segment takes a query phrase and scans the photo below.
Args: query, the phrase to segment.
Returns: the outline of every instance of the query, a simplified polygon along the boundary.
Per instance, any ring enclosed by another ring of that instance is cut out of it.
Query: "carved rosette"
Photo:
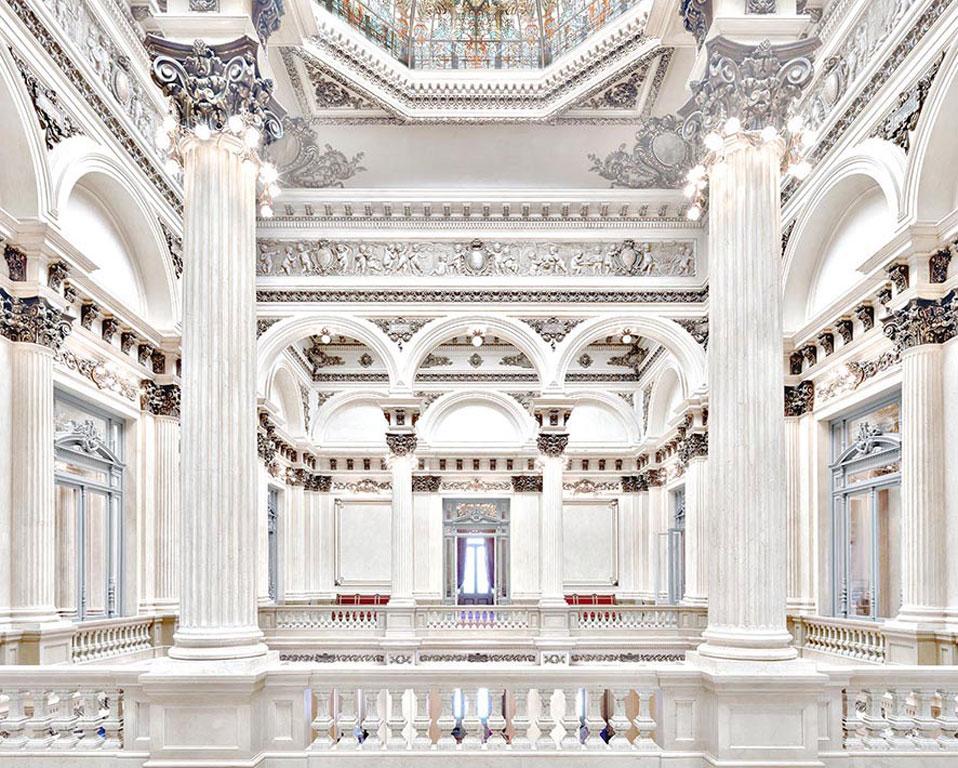
[[[330,492],[332,485],[332,477],[327,475],[313,474],[307,474],[304,484],[305,490],[310,492],[325,493]]]
[[[413,475],[412,480],[412,493],[438,493],[441,483],[441,477],[437,475]]]
[[[631,494],[644,492],[648,491],[648,484],[645,475],[641,474],[637,475],[627,475],[621,477],[621,486],[622,492]]]
[[[60,348],[72,329],[72,318],[59,310],[41,297],[18,298],[10,295],[0,287],[0,334],[11,341],[36,344],[48,347],[56,351]]]
[[[513,493],[541,493],[543,489],[543,480],[541,475],[514,475],[510,477]]]
[[[709,132],[720,130],[729,118],[737,117],[746,131],[759,131],[769,125],[783,131],[788,117],[802,95],[802,90],[812,81],[813,69],[810,54],[819,45],[815,39],[774,46],[767,40],[754,47],[740,44],[723,37],[716,37],[707,42],[709,61],[705,78],[692,85],[692,99],[681,111],[686,118],[683,129],[686,138],[700,137]]]
[[[415,452],[418,442],[417,436],[414,433],[408,432],[402,433],[386,433],[386,440],[388,449],[392,455],[398,457],[410,455]]]
[[[166,416],[180,418],[181,391],[179,385],[175,384],[158,385],[150,380],[142,380],[141,409],[156,416]]]
[[[549,457],[561,457],[565,451],[569,441],[569,433],[563,433],[543,432],[538,435],[537,442],[537,447],[540,453]]]
[[[255,55],[255,44],[246,38],[213,47],[198,39],[192,46],[176,43],[151,35],[147,39],[147,47],[153,55],[152,75],[155,82],[175,105],[181,128],[191,131],[201,124],[214,132],[226,130],[229,117],[240,116],[246,124],[260,130],[264,144],[268,144],[281,138],[283,134],[280,110],[273,98],[273,81],[260,77]]]
[[[812,411],[814,407],[815,397],[815,392],[814,383],[809,380],[800,382],[797,386],[786,386],[784,392],[784,413],[786,417],[796,417],[801,416]]]
[[[936,300],[926,299],[913,299],[889,317],[883,320],[885,335],[893,341],[899,350],[906,350],[923,344],[941,344],[958,335],[958,291],[952,291],[944,297]]]

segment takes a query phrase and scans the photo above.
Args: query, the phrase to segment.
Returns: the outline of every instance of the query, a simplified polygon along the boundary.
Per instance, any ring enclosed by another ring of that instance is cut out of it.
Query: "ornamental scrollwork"
[[[528,325],[554,349],[574,328],[582,322],[582,318],[574,319],[560,319],[554,316],[546,319],[536,318],[523,318],[522,321]]]
[[[26,280],[27,260],[26,254],[20,249],[7,243],[4,247],[4,256],[7,266],[9,279],[14,282],[21,282]]]
[[[79,134],[80,130],[61,104],[56,91],[43,85],[25,62],[14,53],[13,57],[29,94],[40,128],[43,132],[45,145],[49,151],[62,141]]]
[[[655,469],[649,469],[642,473],[646,484],[650,488],[664,486],[667,480],[666,470],[659,468]]]
[[[156,416],[166,416],[180,418],[181,392],[179,385],[173,384],[159,385],[150,380],[143,380],[141,384],[142,391],[141,400],[141,409]]]
[[[686,117],[682,133],[689,140],[703,137],[705,133],[720,129],[730,117],[738,118],[744,130],[757,131],[769,126],[782,130],[791,111],[801,98],[803,89],[812,82],[813,70],[810,53],[818,44],[814,39],[774,47],[767,39],[754,47],[739,44],[719,36],[708,41],[709,58],[706,76],[692,86],[692,99],[681,111]]]
[[[611,183],[612,187],[639,189],[674,189],[682,186],[694,159],[694,147],[682,133],[682,121],[673,114],[660,117],[653,117],[641,123],[635,135],[635,141],[631,148],[624,143],[604,157],[590,153],[588,158],[593,164],[590,170]]]
[[[546,456],[555,458],[563,455],[568,445],[570,435],[566,433],[542,432],[537,436],[537,447],[540,453]]]
[[[60,348],[72,330],[72,318],[59,310],[42,297],[31,297],[21,298],[12,296],[0,287],[0,335],[14,342],[32,343],[48,347],[56,351]]]
[[[360,152],[350,157],[328,144],[321,148],[317,134],[304,118],[288,117],[283,120],[285,136],[283,143],[276,147],[276,159],[289,158],[277,163],[283,182],[293,187],[320,188],[344,187],[344,182],[366,169],[362,164],[364,153]]]
[[[629,494],[639,493],[648,491],[648,484],[645,475],[641,474],[637,475],[626,475],[621,477],[620,482],[622,492]]]
[[[282,137],[283,132],[278,105],[273,101],[273,80],[260,77],[254,51],[247,38],[219,46],[210,46],[200,39],[188,46],[149,35],[147,45],[153,55],[152,75],[155,82],[174,103],[181,127],[189,131],[202,124],[214,132],[226,130],[229,117],[240,116],[250,125],[260,130],[263,141],[268,144]]]
[[[929,69],[912,87],[900,94],[895,105],[873,134],[897,145],[908,153],[911,147],[911,134],[916,130],[921,113],[930,90],[944,57],[943,51]]]
[[[805,380],[794,386],[786,386],[784,392],[784,416],[789,417],[797,417],[813,411],[815,403],[815,386],[813,381]]]
[[[687,465],[691,459],[698,458],[707,457],[708,453],[708,437],[707,433],[697,433],[687,434],[679,443],[678,448],[678,453],[679,459],[683,464]]]
[[[417,436],[413,433],[386,433],[385,437],[388,449],[393,456],[400,457],[410,455],[414,453],[418,444]]]
[[[948,269],[953,257],[958,250],[958,243],[953,243],[948,246],[937,251],[929,257],[929,278],[930,282],[938,284],[946,282],[948,278]]]
[[[98,389],[113,392],[135,403],[140,393],[136,381],[125,379],[107,367],[104,362],[93,358],[85,358],[65,349],[60,349],[56,356],[56,361],[67,369],[73,371],[87,378],[95,384]]]
[[[397,343],[401,350],[404,344],[408,343],[416,333],[424,327],[432,318],[408,318],[400,316],[393,318],[376,318],[369,320],[377,327],[392,341]]]
[[[285,10],[283,0],[254,0],[251,15],[253,25],[259,39],[265,44],[271,34],[279,29]]]
[[[904,350],[927,344],[941,344],[958,335],[958,291],[952,291],[941,299],[913,299],[883,321],[885,335],[893,341],[897,349]]]
[[[64,281],[69,275],[69,269],[65,262],[59,261],[54,261],[49,264],[47,270],[47,283],[50,288],[55,291],[59,291]]]

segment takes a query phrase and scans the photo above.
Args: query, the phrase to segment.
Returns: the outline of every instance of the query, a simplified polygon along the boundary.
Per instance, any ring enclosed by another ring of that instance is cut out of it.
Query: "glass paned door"
[[[78,525],[80,520],[81,487],[61,483],[57,483],[55,490],[56,520],[55,525],[56,569],[56,604],[58,612],[69,617],[79,617],[79,570],[80,566]]]
[[[851,495],[847,500],[848,558],[848,615],[854,617],[871,617],[873,608],[874,596],[873,572],[874,563],[872,558],[874,521],[871,506],[871,493]]]
[[[276,602],[278,598],[279,567],[278,560],[278,520],[279,492],[274,488],[269,488],[267,499],[267,526],[268,556],[267,570],[268,586],[268,596],[272,602]]]
[[[495,557],[492,537],[476,536],[468,536],[457,539],[458,605],[490,605],[494,603],[495,585]]]

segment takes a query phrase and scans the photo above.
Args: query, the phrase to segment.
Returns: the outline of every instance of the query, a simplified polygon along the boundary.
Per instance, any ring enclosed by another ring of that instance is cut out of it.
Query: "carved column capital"
[[[441,478],[439,475],[413,475],[412,480],[412,493],[436,493],[440,490]]]
[[[885,335],[893,341],[898,349],[902,351],[925,344],[941,344],[953,338],[958,332],[958,291],[952,291],[941,299],[912,299],[883,321]]]
[[[648,486],[646,478],[642,473],[638,475],[627,475],[620,478],[622,493],[634,494],[648,491]]]
[[[256,59],[256,43],[247,37],[212,47],[200,39],[190,45],[173,42],[150,34],[145,44],[153,57],[152,78],[175,106],[180,127],[191,132],[201,125],[214,133],[227,131],[230,117],[240,117],[245,125],[259,130],[264,143],[268,144],[282,137],[281,110],[273,98],[273,81],[260,75]]]
[[[818,45],[818,40],[812,39],[774,46],[767,39],[756,46],[744,45],[720,36],[706,42],[709,55],[707,69],[703,79],[692,84],[692,99],[680,112],[685,118],[683,133],[688,137],[702,136],[711,131],[720,131],[729,118],[738,118],[745,131],[759,131],[768,126],[783,131],[788,117],[802,95],[802,90],[811,83],[813,72],[811,53]]]
[[[543,480],[541,475],[512,475],[511,480],[512,488],[514,493],[541,493],[543,489]]]
[[[37,344],[58,350],[72,330],[72,318],[55,307],[42,297],[34,297],[20,298],[10,295],[0,287],[0,334],[11,341]]]
[[[683,464],[687,464],[692,458],[706,457],[708,454],[708,437],[707,433],[698,433],[688,434],[679,444],[678,449],[679,459]]]
[[[386,433],[386,438],[387,446],[391,454],[395,457],[400,457],[410,455],[414,453],[417,447],[418,439],[414,432],[404,432],[400,433]]]
[[[643,478],[647,488],[659,487],[664,486],[667,478],[665,470],[661,468],[647,470],[640,475]]]
[[[786,417],[796,417],[801,416],[812,411],[814,407],[815,392],[814,383],[810,380],[805,380],[794,386],[786,386],[784,393],[784,413]]]
[[[332,477],[327,475],[313,474],[307,474],[305,480],[304,486],[306,491],[321,493],[326,493],[330,492],[332,485]]]
[[[569,433],[543,432],[537,436],[537,447],[540,453],[549,457],[558,457],[562,456],[566,449],[569,439]]]
[[[142,381],[141,409],[156,416],[166,416],[180,418],[181,389],[179,385],[175,384],[158,385],[152,381],[147,379]]]

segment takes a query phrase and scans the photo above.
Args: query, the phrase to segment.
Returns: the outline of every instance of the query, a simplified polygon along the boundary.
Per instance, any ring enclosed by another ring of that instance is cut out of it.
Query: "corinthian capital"
[[[266,145],[282,137],[281,110],[273,99],[273,80],[260,76],[256,59],[257,44],[248,37],[213,47],[198,39],[190,46],[150,35],[147,40],[147,46],[153,56],[152,75],[154,80],[175,105],[181,128],[191,131],[202,125],[212,132],[228,130],[230,118],[239,117],[245,125],[259,130]]]
[[[546,456],[553,457],[559,457],[564,453],[569,441],[569,433],[543,432],[538,435],[537,441],[537,445],[539,452]]]
[[[681,110],[685,120],[683,132],[690,138],[721,129],[729,118],[737,118],[745,131],[759,131],[768,126],[783,130],[788,117],[801,96],[803,89],[812,81],[813,69],[811,54],[819,44],[816,38],[775,46],[766,40],[756,46],[742,45],[721,36],[707,42],[709,57],[705,77],[692,85],[692,100]]]
[[[59,310],[41,297],[18,298],[7,293],[0,287],[0,335],[12,341],[39,344],[55,350],[59,349],[72,329],[72,318]]]
[[[179,385],[174,384],[158,385],[152,381],[147,379],[142,381],[141,409],[157,416],[167,416],[179,418],[180,414],[181,391]]]
[[[897,348],[904,350],[927,344],[941,344],[958,335],[958,291],[952,291],[941,299],[913,299],[883,321],[885,335],[895,342]]]
[[[387,446],[391,454],[398,457],[409,455],[415,452],[418,442],[415,432],[404,432],[402,433],[387,433],[385,435]]]

